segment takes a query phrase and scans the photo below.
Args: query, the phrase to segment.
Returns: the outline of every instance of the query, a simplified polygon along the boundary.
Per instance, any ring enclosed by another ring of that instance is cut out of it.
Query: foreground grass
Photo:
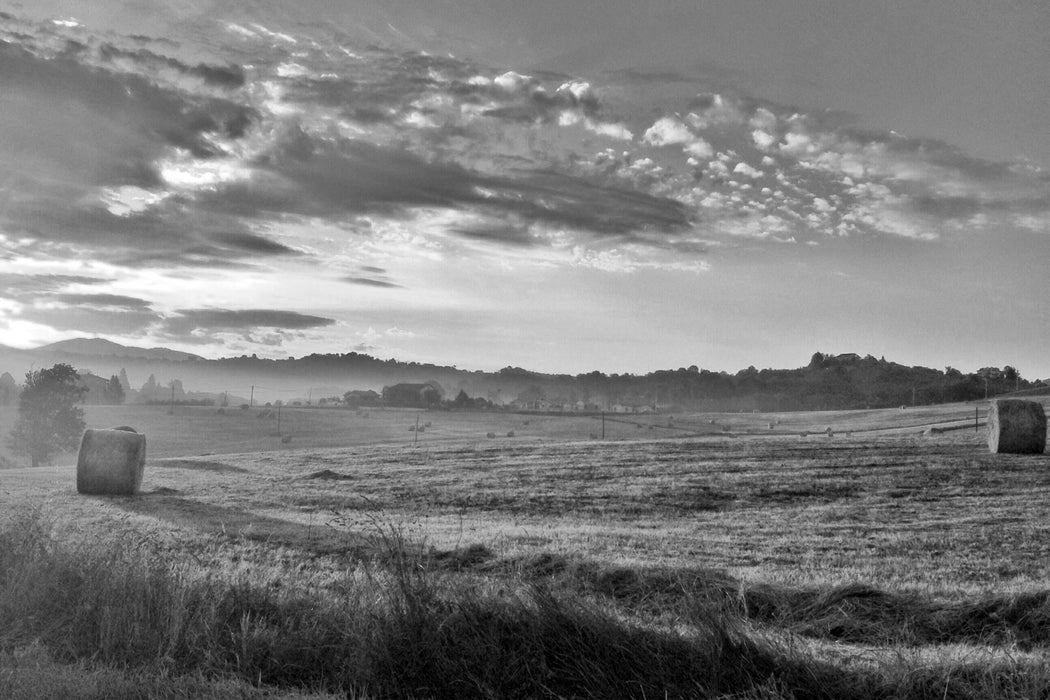
[[[1039,651],[1046,648],[1046,595],[976,604],[972,615],[958,605],[948,613],[929,602],[862,589],[814,591],[748,587],[721,575],[605,568],[555,556],[503,561],[476,547],[459,556],[421,557],[393,530],[380,531],[377,556],[348,566],[339,582],[322,589],[218,577],[191,564],[174,562],[130,537],[79,547],[57,541],[43,516],[31,514],[0,528],[0,697],[255,697],[339,695],[358,698],[1037,698],[1050,694],[1050,665],[1038,656],[1021,653],[1017,641]],[[933,640],[1007,645],[1005,654],[976,647],[962,660],[926,660],[907,648]],[[880,655],[840,646],[838,655],[825,654],[812,640],[887,643]],[[958,621],[930,627],[940,616]]]

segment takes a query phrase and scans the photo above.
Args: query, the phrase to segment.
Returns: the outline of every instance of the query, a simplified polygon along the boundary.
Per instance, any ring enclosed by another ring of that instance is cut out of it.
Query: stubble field
[[[0,511],[7,533],[29,521],[45,527],[54,548],[128,547],[185,576],[315,601],[342,600],[349,585],[420,571],[438,608],[470,590],[476,601],[515,599],[534,613],[550,595],[604,617],[625,640],[640,631],[691,644],[715,627],[775,655],[774,667],[736,685],[636,671],[638,687],[559,684],[556,678],[509,693],[474,668],[461,685],[383,683],[378,675],[337,681],[322,675],[267,673],[230,663],[179,668],[246,683],[256,692],[355,692],[361,697],[600,697],[621,696],[728,697],[1044,697],[1050,690],[1046,653],[1050,643],[1050,456],[989,455],[982,430],[974,432],[974,405],[886,411],[761,415],[606,416],[604,441],[600,417],[396,412],[283,411],[281,436],[259,408],[216,413],[214,409],[90,408],[89,427],[130,423],[146,432],[150,454],[141,496],[87,497],[75,494],[72,460],[49,468],[0,470]],[[78,662],[78,673],[95,674],[104,656],[52,647],[23,620],[21,634],[0,633],[10,689],[20,689],[32,673],[10,653],[28,644],[45,643],[47,664]],[[952,430],[921,436],[931,424]],[[609,659],[585,659],[597,669]]]

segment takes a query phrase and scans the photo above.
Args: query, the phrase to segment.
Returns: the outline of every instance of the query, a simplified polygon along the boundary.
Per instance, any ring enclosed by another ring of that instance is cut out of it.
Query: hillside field
[[[549,441],[586,440],[602,436],[603,423],[601,415],[486,412],[427,411],[408,409],[361,409],[287,407],[278,409],[259,407],[246,409],[191,406],[126,405],[118,406],[84,406],[87,428],[107,428],[128,424],[147,436],[149,455],[154,458],[250,452],[287,451],[310,447],[342,447],[371,444],[430,444],[454,441],[486,441],[491,431],[502,444],[512,430],[517,441]],[[605,414],[605,440],[626,440],[723,435],[779,437],[796,436],[802,432],[823,433],[830,427],[839,437],[921,433],[926,427],[972,428],[976,414],[982,426],[987,409],[983,402],[860,411],[837,411],[766,413]],[[0,436],[8,435],[18,414],[16,406],[0,407]],[[18,464],[4,440],[0,442],[0,455],[10,467]],[[75,463],[75,453],[56,457],[55,464]],[[413,430],[417,423],[424,428],[418,434]]]
[[[0,469],[0,530],[30,521],[45,530],[54,548],[135,551],[184,578],[311,600],[310,605],[345,605],[347,591],[377,586],[385,572],[423,571],[434,610],[464,610],[463,594],[501,609],[512,598],[532,614],[545,609],[545,595],[583,607],[625,636],[656,634],[662,644],[701,644],[716,618],[729,637],[772,656],[772,668],[727,689],[654,674],[626,697],[795,697],[1046,697],[1050,686],[1050,456],[989,455],[983,427],[975,432],[973,403],[899,410],[815,413],[606,416],[603,441],[600,416],[296,409],[282,411],[282,440],[262,410],[146,407],[88,407],[89,428],[131,424],[147,434],[149,456],[141,496],[89,497],[76,495],[72,454],[50,467]],[[543,651],[549,683],[499,693],[471,667],[456,692],[426,685],[400,687],[380,674],[354,680],[260,669],[216,658],[164,668],[203,674],[201,683],[248,682],[253,692],[358,693],[357,697],[609,697],[561,683],[557,664]],[[0,614],[16,617],[0,635],[0,695],[23,688],[35,677],[17,650],[49,669],[94,677],[130,663],[64,647],[0,602]],[[218,636],[243,639],[253,620],[268,619],[261,607]],[[151,679],[163,678],[153,661],[137,663]],[[930,425],[950,430],[923,436]],[[805,684],[820,677],[820,692]]]

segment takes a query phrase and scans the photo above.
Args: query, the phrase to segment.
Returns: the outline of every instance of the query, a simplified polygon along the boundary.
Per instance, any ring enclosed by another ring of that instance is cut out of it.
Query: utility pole
[[[279,438],[281,434],[281,405],[277,405],[277,429]]]
[[[417,413],[416,418],[414,437],[414,445],[418,443],[419,423],[419,416]]]
[[[975,421],[974,425],[976,434],[978,431],[978,408],[979,407],[975,406]]]
[[[253,404],[254,394],[254,385],[252,385],[251,388],[250,398],[250,402],[249,406],[253,408],[254,402]]]
[[[174,401],[175,389],[174,378],[171,382],[171,394],[169,410],[169,414],[173,414],[174,410]]]
[[[606,435],[605,432],[605,413],[606,412],[602,411],[602,439],[604,440]]]

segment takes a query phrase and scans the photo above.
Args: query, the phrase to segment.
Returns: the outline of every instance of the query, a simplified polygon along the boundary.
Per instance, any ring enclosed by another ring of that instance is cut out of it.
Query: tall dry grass
[[[305,695],[331,693],[360,698],[873,698],[1037,698],[1050,692],[1048,664],[979,656],[965,662],[921,663],[907,655],[877,663],[848,663],[822,656],[790,631],[805,622],[820,627],[831,614],[851,615],[841,591],[816,602],[773,590],[764,603],[714,577],[689,589],[682,577],[662,578],[628,570],[605,570],[557,560],[501,563],[472,555],[440,561],[420,555],[396,526],[377,530],[382,557],[347,568],[343,582],[324,590],[277,585],[243,577],[232,581],[186,563],[174,563],[149,542],[127,537],[75,547],[57,540],[41,514],[31,513],[0,527],[0,697],[183,697],[181,688],[196,688],[199,696],[269,697],[277,693]],[[50,669],[51,684],[33,681],[27,656],[45,659],[36,668]],[[455,572],[473,561],[488,574]],[[682,614],[670,603],[676,591],[684,592]],[[93,694],[88,687],[111,682],[110,689]],[[659,620],[661,610],[671,610],[674,620]],[[717,591],[733,593],[719,600]]]

